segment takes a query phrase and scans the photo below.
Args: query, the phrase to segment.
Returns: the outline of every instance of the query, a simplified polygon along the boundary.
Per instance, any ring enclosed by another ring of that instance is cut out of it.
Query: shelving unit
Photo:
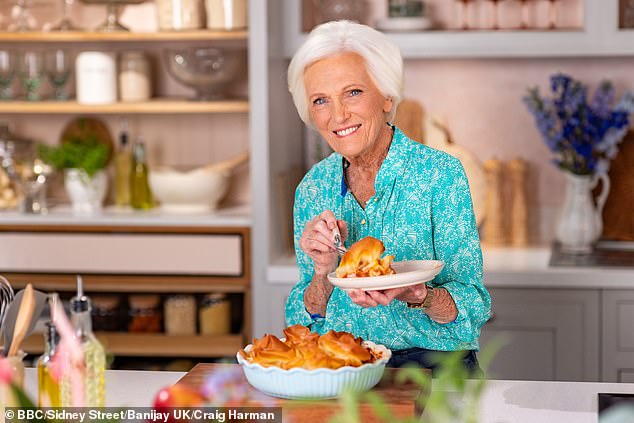
[[[28,43],[32,42],[43,43],[62,43],[69,42],[73,43],[86,42],[164,42],[177,41],[181,42],[198,41],[246,41],[248,38],[248,31],[226,31],[195,30],[191,31],[140,32],[116,32],[60,31],[42,32],[38,31],[30,32],[0,32],[0,43]]]
[[[96,332],[96,335],[108,352],[117,356],[146,356],[150,354],[154,357],[196,357],[233,356],[244,346],[242,335],[201,336],[197,335],[187,336],[138,333],[116,333]],[[23,350],[30,354],[42,354],[44,345],[42,335],[36,334],[30,336],[24,341]]]
[[[233,305],[232,324],[234,333],[219,336],[205,335],[180,336],[157,334],[114,332],[97,332],[108,353],[120,356],[155,357],[232,357],[252,335],[251,254],[251,211],[248,205],[224,208],[197,215],[167,214],[157,209],[144,212],[106,208],[102,214],[88,217],[74,217],[68,207],[55,207],[45,215],[28,215],[17,213],[0,213],[0,237],[17,237],[40,252],[28,249],[9,259],[2,272],[17,290],[30,283],[42,291],[74,292],[77,272],[82,275],[86,293],[107,293],[206,294],[211,292],[229,294]],[[42,121],[49,123],[68,115],[102,115],[106,121],[116,115],[135,115],[137,120],[170,119],[173,115],[174,125],[166,125],[165,139],[181,143],[184,148],[196,147],[193,142],[215,142],[214,126],[225,117],[207,121],[203,115],[242,115],[228,120],[228,126],[250,122],[252,89],[242,97],[211,101],[193,101],[159,80],[167,74],[161,61],[157,59],[156,80],[157,97],[145,102],[88,105],[70,101],[0,101],[0,114],[18,120],[28,120],[30,126]],[[128,49],[152,51],[166,47],[238,47],[250,50],[250,31],[225,31],[195,30],[156,32],[0,32],[0,47],[6,49],[48,49],[61,46],[70,50],[103,49],[118,51]],[[39,355],[43,347],[41,334],[34,334],[25,341],[24,351]],[[58,247],[63,266],[47,265],[47,259]],[[178,132],[183,125],[178,119],[189,114],[197,116],[183,121],[199,126],[187,127],[187,135]],[[221,160],[221,155],[201,157],[201,161],[215,162]],[[245,130],[239,130],[241,140],[231,140],[240,147],[245,141]],[[121,264],[131,263],[140,264],[139,269],[131,271]],[[140,240],[147,246],[143,251],[130,246]],[[77,256],[68,251],[75,242],[79,245]],[[99,242],[118,245],[99,250]],[[88,238],[99,240],[96,244],[86,244]],[[141,255],[145,257],[143,264],[136,262]],[[209,155],[210,148],[198,148]],[[165,263],[171,270],[163,271]],[[246,148],[251,148],[251,142],[246,142]],[[201,137],[190,137],[194,132]],[[202,264],[198,269],[195,262]]]

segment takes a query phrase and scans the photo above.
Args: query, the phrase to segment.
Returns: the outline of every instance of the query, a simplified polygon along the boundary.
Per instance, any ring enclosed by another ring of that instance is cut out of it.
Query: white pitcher
[[[594,244],[602,233],[602,211],[610,189],[610,183],[607,174],[603,173],[592,175],[576,175],[565,172],[567,183],[564,204],[560,214],[556,230],[556,238],[561,244],[562,251],[575,254],[586,254],[591,252]],[[592,196],[592,191],[599,181],[602,181],[602,189],[595,206]]]

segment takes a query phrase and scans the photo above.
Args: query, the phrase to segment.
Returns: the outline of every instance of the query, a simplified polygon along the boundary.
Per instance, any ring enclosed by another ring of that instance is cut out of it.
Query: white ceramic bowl
[[[242,367],[248,382],[256,389],[266,394],[277,397],[291,399],[334,398],[340,395],[346,388],[360,392],[369,390],[379,382],[383,374],[385,367],[391,356],[391,351],[383,345],[376,344],[370,341],[364,341],[363,345],[367,346],[377,353],[381,358],[374,362],[357,367],[346,366],[338,369],[319,369],[309,370],[301,368],[294,368],[287,370],[276,367],[264,367],[255,363],[251,363],[238,352],[237,357],[238,362]],[[244,349],[248,352],[252,349],[252,343]]]
[[[215,209],[227,190],[230,173],[229,171],[212,171],[201,167],[187,172],[183,172],[172,169],[151,169],[149,175],[149,182],[153,195],[160,201],[162,209],[167,212],[188,213],[203,213]]]

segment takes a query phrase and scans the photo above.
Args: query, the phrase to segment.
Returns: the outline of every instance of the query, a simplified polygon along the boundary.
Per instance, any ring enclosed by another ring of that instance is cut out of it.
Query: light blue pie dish
[[[319,369],[309,370],[301,368],[294,368],[286,370],[276,367],[264,367],[259,364],[250,362],[237,352],[237,361],[241,366],[248,381],[255,389],[271,396],[288,399],[317,399],[336,398],[346,389],[361,392],[369,390],[379,382],[384,372],[385,367],[391,356],[391,351],[383,345],[376,344],[370,341],[364,341],[363,345],[369,347],[378,358],[375,362],[356,367],[347,366],[336,369]],[[252,348],[252,343],[243,349],[248,353]]]

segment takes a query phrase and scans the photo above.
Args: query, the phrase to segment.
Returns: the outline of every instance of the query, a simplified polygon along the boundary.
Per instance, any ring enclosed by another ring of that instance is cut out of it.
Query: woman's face
[[[364,59],[356,53],[343,53],[338,55],[319,60],[306,68],[304,74],[304,80],[311,118],[314,125],[333,150],[350,159],[372,152],[381,136],[392,136],[385,122],[385,115],[393,106],[392,101],[383,96],[368,73]]]

